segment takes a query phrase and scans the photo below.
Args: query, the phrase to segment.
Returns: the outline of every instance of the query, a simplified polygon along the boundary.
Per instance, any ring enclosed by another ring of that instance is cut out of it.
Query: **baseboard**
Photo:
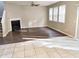
[[[67,33],[60,30],[53,27],[54,28],[48,27],[49,28],[53,29],[64,34],[68,35],[69,37],[73,37],[73,36]]]
[[[22,30],[24,28],[24,29],[27,28],[36,28],[47,27],[46,25],[44,26],[40,26],[36,27],[21,27]]]
[[[6,37],[8,35],[8,31],[6,34],[3,34],[3,37]]]
[[[9,31],[5,34],[3,34],[3,37],[5,37],[12,31]]]

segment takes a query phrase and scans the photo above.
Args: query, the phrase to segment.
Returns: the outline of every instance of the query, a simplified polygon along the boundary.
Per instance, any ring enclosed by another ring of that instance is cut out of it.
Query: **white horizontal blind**
[[[61,23],[65,23],[65,19],[66,7],[65,5],[61,5],[60,7],[59,5],[59,22]]]
[[[53,14],[53,8],[49,8],[49,21],[50,21],[54,20],[52,19],[53,17],[52,18]]]
[[[53,21],[56,21],[57,23],[58,15],[58,7],[54,7],[54,10]]]

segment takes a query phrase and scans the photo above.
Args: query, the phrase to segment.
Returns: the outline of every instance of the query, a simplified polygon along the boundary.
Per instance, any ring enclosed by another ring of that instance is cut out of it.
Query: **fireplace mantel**
[[[11,31],[13,31],[12,26],[12,22],[16,21],[14,22],[19,21],[20,21],[20,25],[18,26],[20,26],[19,30],[21,27],[21,18],[11,18],[10,21],[10,25]],[[16,26],[17,26],[17,25],[16,24]]]
[[[11,18],[10,21],[21,20],[21,18]]]

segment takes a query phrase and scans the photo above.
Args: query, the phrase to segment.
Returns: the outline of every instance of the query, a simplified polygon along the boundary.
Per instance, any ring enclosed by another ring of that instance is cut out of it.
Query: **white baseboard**
[[[23,28],[30,28],[41,27],[47,27],[47,25],[43,26],[39,26],[29,27],[20,27]]]
[[[3,33],[3,37],[6,37],[9,33],[10,32],[12,31],[10,30],[4,34]]]
[[[6,37],[7,36],[9,32],[5,33],[7,34],[3,34],[3,37]]]
[[[68,35],[68,36],[73,38],[73,36],[67,33],[55,28],[54,27],[52,28],[48,26],[50,28],[62,33]]]
[[[3,33],[3,37],[6,37],[10,31],[13,31],[11,30],[10,30],[4,34]],[[34,27],[21,27],[21,29],[24,28],[36,28]],[[41,27],[47,27],[45,26],[38,26]]]
[[[8,33],[6,34],[4,34],[3,37],[6,37]]]

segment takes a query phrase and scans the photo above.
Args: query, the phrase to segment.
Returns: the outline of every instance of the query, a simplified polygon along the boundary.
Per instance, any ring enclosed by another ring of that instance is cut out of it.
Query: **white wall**
[[[46,26],[47,15],[47,11],[46,7],[39,7],[38,5],[38,7],[24,6],[24,13],[22,17],[24,18],[22,21],[22,26],[23,28],[36,27],[42,27]]]
[[[2,25],[3,33],[3,37],[4,37],[9,33],[10,29],[9,25],[9,21],[6,16],[6,11],[4,10],[2,18]]]
[[[66,17],[65,15],[66,19],[65,17],[65,23],[64,24],[62,23],[51,21],[48,20],[48,26],[53,29],[55,29],[70,36],[73,37],[75,36],[75,32],[76,24],[77,10],[77,5],[76,7],[77,2],[74,2],[70,1],[72,2],[65,1],[61,2],[63,1],[59,2],[58,2],[54,4],[49,6],[50,9],[50,7],[59,6],[65,4],[66,6]]]
[[[5,4],[6,16],[7,18],[9,22],[8,21],[9,27],[8,25],[9,29],[8,30],[12,31],[11,23],[11,19],[14,19],[19,18],[23,19],[22,15],[24,14],[23,9],[21,6],[19,6],[12,4],[6,4],[8,3]],[[20,24],[22,25],[22,23]],[[23,26],[21,26],[21,27],[22,27]]]
[[[3,28],[3,34],[4,32],[3,36],[6,36],[7,32],[10,32],[12,30],[11,23],[11,19],[13,19],[20,18],[21,20],[21,28],[25,28],[36,27],[42,27],[46,26],[47,15],[47,11],[46,7],[33,7],[21,6],[13,4],[5,3],[5,8],[6,14],[5,21],[3,21],[5,25],[6,26],[2,25],[6,28]]]

